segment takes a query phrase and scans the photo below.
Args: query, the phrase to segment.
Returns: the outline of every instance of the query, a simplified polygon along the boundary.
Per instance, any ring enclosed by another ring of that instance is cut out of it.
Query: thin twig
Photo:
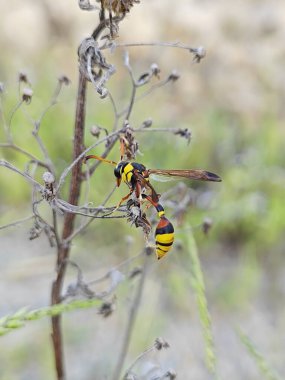
[[[94,219],[90,219],[92,220],[88,220],[80,226],[75,230],[74,231],[66,240],[67,243],[71,241],[80,233],[91,224]],[[102,204],[102,206],[106,206],[105,205],[108,201],[114,192],[117,187],[118,186],[114,186],[114,187],[106,197]],[[100,212],[99,208],[98,210],[98,214]],[[96,212],[95,215],[96,216],[97,216]]]
[[[26,217],[13,222],[5,225],[0,226],[0,230],[12,227],[14,227],[25,222],[30,220],[34,218],[34,215],[33,215]]]
[[[35,180],[28,174],[20,170],[10,163],[3,159],[0,159],[0,166],[3,166],[21,175],[22,176],[37,188],[40,192],[44,192],[45,188]]]
[[[17,111],[22,105],[24,102],[24,100],[22,98],[16,105],[14,108],[11,112],[8,123],[7,128],[7,139],[10,143],[12,141],[11,126],[12,120]]]
[[[12,143],[0,143],[0,147],[5,148],[10,148],[15,150],[23,154],[29,158],[30,158],[32,162],[35,162],[42,167],[46,167],[50,172],[51,170],[50,166],[46,163],[42,161],[33,155],[29,152],[20,147],[15,144],[11,142]]]
[[[138,362],[139,361],[145,356],[149,353],[155,350],[156,348],[156,344],[155,342],[152,346],[145,350],[140,354],[137,356],[133,362],[125,372],[127,374],[129,373]]]
[[[136,97],[136,91],[137,87],[133,81],[133,87],[131,97],[132,102],[131,105],[128,106],[118,113],[118,117],[122,117],[125,113],[126,115],[125,119],[126,117],[127,121],[129,118],[130,110],[133,105],[134,99],[136,102],[140,101],[157,89],[171,82],[170,76],[167,77],[167,78],[153,85],[147,90],[140,95]]]
[[[128,351],[130,341],[133,331],[139,306],[141,301],[143,290],[146,278],[149,260],[148,248],[146,250],[143,267],[140,279],[135,296],[134,297],[129,316],[124,335],[123,343],[121,348],[116,366],[111,380],[116,380],[120,379],[120,377]]]
[[[198,48],[194,48],[189,45],[179,42],[162,42],[158,41],[156,42],[148,42],[142,43],[144,42],[124,43],[116,43],[111,46],[113,47],[118,48],[135,47],[158,47],[156,46],[165,47],[170,47],[183,49],[188,50],[193,53],[197,51]]]

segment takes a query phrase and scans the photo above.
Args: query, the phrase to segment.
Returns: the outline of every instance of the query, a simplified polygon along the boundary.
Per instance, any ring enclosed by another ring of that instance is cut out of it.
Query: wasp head
[[[121,182],[122,174],[124,168],[126,164],[126,162],[122,161],[120,162],[119,162],[116,166],[114,170],[114,174],[117,179],[117,186],[119,187]]]

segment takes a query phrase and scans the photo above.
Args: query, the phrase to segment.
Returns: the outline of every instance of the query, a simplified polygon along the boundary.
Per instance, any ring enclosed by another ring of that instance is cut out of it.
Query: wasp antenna
[[[209,181],[220,182],[222,181],[221,177],[220,177],[214,173],[206,171],[207,178]]]
[[[85,163],[90,159],[94,159],[104,162],[111,164],[116,166],[117,164],[117,163],[111,160],[108,160],[102,157],[94,155],[89,155],[84,157],[84,163]]]

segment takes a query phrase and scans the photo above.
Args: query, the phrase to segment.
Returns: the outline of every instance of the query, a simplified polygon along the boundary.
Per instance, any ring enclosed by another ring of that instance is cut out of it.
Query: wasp
[[[123,201],[127,200],[133,193],[139,201],[146,200],[156,209],[159,220],[155,232],[156,254],[158,259],[160,259],[166,255],[172,247],[174,240],[174,228],[171,222],[166,218],[164,208],[159,202],[159,196],[149,181],[152,174],[160,176],[171,177],[176,177],[197,180],[219,182],[222,180],[218,175],[208,171],[197,169],[181,169],[176,170],[170,169],[148,169],[141,163],[125,161],[115,162],[96,155],[87,155],[84,160],[85,162],[90,159],[96,159],[111,164],[115,166],[114,171],[118,188],[123,181],[129,187],[129,193],[124,197],[122,199],[117,207],[119,207]]]

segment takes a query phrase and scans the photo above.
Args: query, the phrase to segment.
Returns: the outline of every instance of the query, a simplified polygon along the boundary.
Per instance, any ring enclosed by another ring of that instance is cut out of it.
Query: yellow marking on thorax
[[[161,217],[165,215],[165,211],[163,210],[158,212],[158,217]]]
[[[133,173],[132,172],[134,168],[133,167],[131,164],[132,163],[128,163],[124,168],[121,176],[122,177],[122,181],[126,183],[130,183]]]

